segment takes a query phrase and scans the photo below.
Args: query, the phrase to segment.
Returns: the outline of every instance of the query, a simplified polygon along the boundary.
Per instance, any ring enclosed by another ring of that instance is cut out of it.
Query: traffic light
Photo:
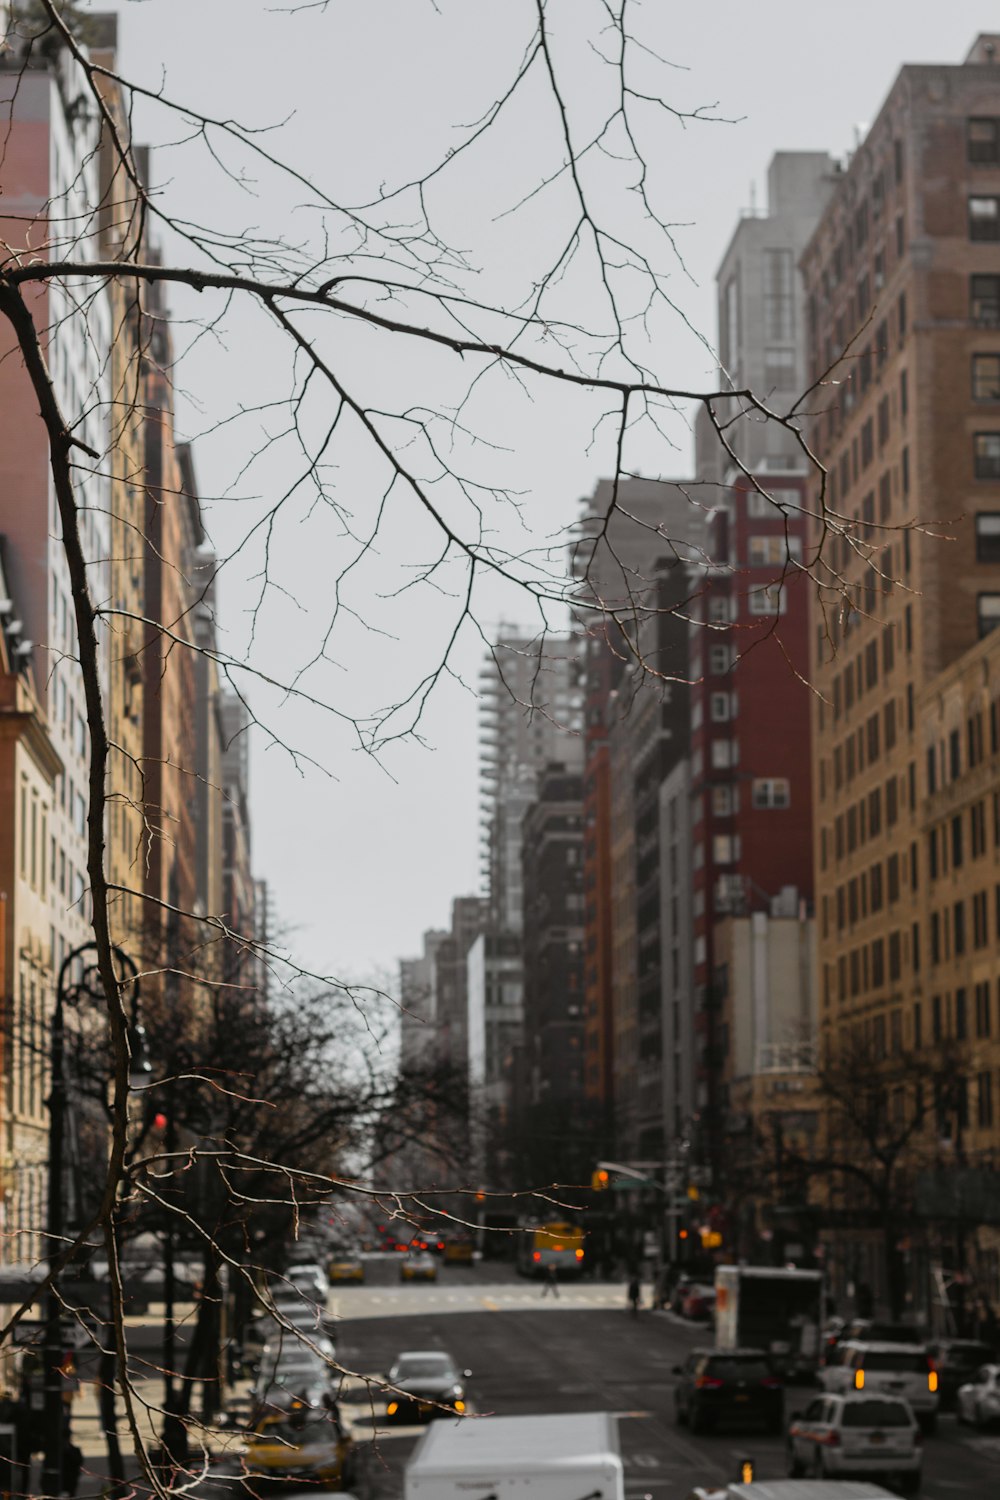
[[[689,1230],[683,1227],[678,1230],[678,1239],[685,1242],[689,1236]]]
[[[610,1185],[610,1179],[608,1171],[604,1169],[595,1169],[592,1175],[592,1191],[598,1191],[607,1190]]]

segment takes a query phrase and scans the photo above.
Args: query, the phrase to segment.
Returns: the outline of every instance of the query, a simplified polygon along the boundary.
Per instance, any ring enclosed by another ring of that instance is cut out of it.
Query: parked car
[[[919,1490],[923,1465],[922,1433],[911,1408],[903,1398],[869,1394],[865,1391],[842,1395],[827,1395],[814,1398],[802,1413],[793,1414],[789,1424],[787,1442],[789,1476],[798,1477],[808,1474],[820,1479],[885,1478],[895,1481],[906,1494]]]
[[[959,1422],[966,1422],[981,1428],[993,1426],[1000,1423],[1000,1364],[986,1364],[979,1369],[971,1380],[959,1388],[956,1398],[956,1409]]]
[[[425,1251],[418,1251],[407,1254],[400,1267],[400,1280],[405,1281],[420,1280],[434,1282],[438,1280],[438,1265],[436,1259],[429,1253]]]
[[[707,1322],[711,1320],[715,1312],[716,1295],[714,1287],[698,1283],[692,1283],[687,1288],[681,1304],[681,1312],[684,1317],[693,1321]]]
[[[925,1347],[911,1344],[875,1343],[849,1341],[839,1345],[820,1372],[821,1383],[830,1394],[847,1394],[854,1391],[903,1397],[908,1401],[924,1431],[929,1432],[935,1429],[939,1402],[937,1370]]]
[[[426,1351],[408,1351],[400,1354],[388,1373],[388,1384],[394,1388],[387,1396],[386,1417],[389,1422],[412,1422],[430,1420],[448,1410],[457,1415],[464,1415],[468,1409],[468,1397],[465,1383],[471,1376],[471,1370],[460,1371],[451,1356],[440,1350]]]
[[[330,1292],[330,1283],[322,1267],[314,1262],[291,1266],[287,1273],[287,1280],[294,1289],[319,1303],[325,1303]]]
[[[958,1389],[973,1380],[981,1367],[991,1364],[995,1357],[995,1350],[989,1345],[978,1341],[953,1339],[940,1341],[929,1346],[929,1352],[934,1360],[939,1379],[939,1390],[941,1410],[954,1410]]]
[[[680,1378],[674,1391],[675,1417],[678,1424],[688,1424],[693,1433],[711,1430],[720,1422],[729,1420],[762,1422],[770,1432],[780,1432],[783,1424],[783,1382],[773,1374],[764,1350],[746,1349],[721,1352],[713,1349],[697,1348],[689,1354],[684,1366],[675,1366],[674,1371]]]

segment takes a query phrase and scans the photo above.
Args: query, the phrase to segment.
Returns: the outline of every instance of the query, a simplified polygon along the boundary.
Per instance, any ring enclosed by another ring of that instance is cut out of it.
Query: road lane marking
[[[492,1312],[497,1312],[500,1310],[498,1304],[490,1298],[484,1296],[481,1300],[483,1307]]]

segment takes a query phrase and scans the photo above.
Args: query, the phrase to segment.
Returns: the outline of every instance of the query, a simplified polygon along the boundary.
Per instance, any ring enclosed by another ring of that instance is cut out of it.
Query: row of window
[[[838,792],[878,761],[883,749],[887,755],[894,750],[897,743],[897,699],[891,698],[884,703],[881,714],[877,711],[871,715],[839,744],[834,747],[832,760],[834,790]],[[907,730],[912,733],[914,727],[914,698],[912,686],[908,684],[906,697],[907,711]],[[825,800],[825,761],[820,762],[820,800]]]
[[[987,824],[985,799],[981,799],[969,808],[967,813],[959,812],[928,832],[928,877],[933,881],[948,873],[949,869],[960,869],[965,862],[966,848],[965,829],[967,823],[969,828],[968,848],[969,858],[976,861],[987,853]],[[1000,794],[994,793],[992,797],[992,848],[1000,850]]]
[[[893,775],[885,782],[884,787],[875,787],[869,793],[836,817],[833,830],[833,855],[838,862],[881,833],[884,819],[886,828],[893,827],[906,807],[912,812],[915,808],[916,796],[916,774],[915,763],[909,762],[907,782]],[[820,832],[820,866],[824,871],[827,867],[829,852],[829,830],[825,826]]]
[[[964,761],[963,756],[963,730],[958,727],[951,728],[947,736],[926,747],[927,790],[930,795],[957,779],[966,771],[974,769],[985,759],[987,738],[985,732],[987,720],[981,709],[976,709],[966,719],[964,731]],[[994,755],[1000,753],[1000,699],[990,703],[988,714],[988,734],[989,752]]]
[[[834,679],[832,689],[834,723],[853,709],[856,701],[860,702],[865,693],[877,687],[880,677],[879,659],[881,654],[881,675],[886,678],[895,668],[896,627],[893,622],[883,627],[881,638],[881,653],[878,639],[871,641]],[[912,605],[905,608],[902,622],[904,647],[908,656],[913,650],[913,624]]]
[[[989,914],[989,891],[983,890],[967,899],[959,899],[931,913],[929,937],[930,960],[932,967],[963,956],[970,950],[982,951],[991,941]],[[1000,884],[994,887],[994,937],[1000,942]]]
[[[899,901],[903,885],[909,880],[910,889],[915,892],[918,884],[917,845],[910,844],[909,859],[895,852],[883,864],[881,860],[837,888],[835,901],[837,930],[840,932],[880,912],[888,901],[890,907]],[[829,899],[823,896],[822,921],[824,940],[829,934]]]
[[[993,1019],[992,982],[985,980],[974,985],[972,993],[972,1007],[968,1002],[967,987],[958,987],[955,991],[932,996],[930,1003],[930,1023],[928,1041],[935,1045],[947,1040],[966,1041],[974,1037],[981,1040],[990,1038],[993,1033]],[[914,1047],[919,1050],[924,1044],[921,1001],[914,1004]],[[996,1003],[1000,1030],[1000,981],[998,981]]]

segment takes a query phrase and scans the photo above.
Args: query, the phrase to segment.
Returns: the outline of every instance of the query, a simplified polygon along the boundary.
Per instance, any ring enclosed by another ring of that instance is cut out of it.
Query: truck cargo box
[[[489,1495],[501,1500],[516,1496],[521,1500],[579,1500],[586,1494],[605,1500],[624,1500],[624,1480],[615,1419],[609,1413],[577,1413],[573,1414],[470,1418],[434,1421],[419,1441],[405,1471],[405,1500],[485,1500]]]

